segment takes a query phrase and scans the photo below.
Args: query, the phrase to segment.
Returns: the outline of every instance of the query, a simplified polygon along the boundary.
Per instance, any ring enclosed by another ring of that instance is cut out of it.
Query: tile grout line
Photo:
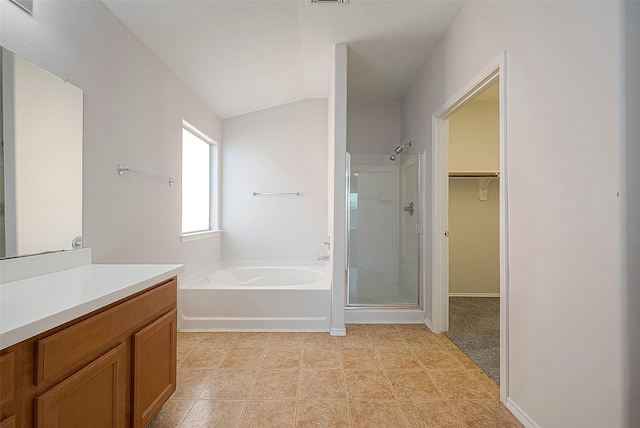
[[[353,427],[354,425],[350,402],[346,379],[346,375],[344,367],[342,355],[342,351],[343,347],[340,346],[340,343],[337,343],[338,347],[339,367],[342,379],[343,390],[347,408],[347,414],[349,425],[349,427]]]
[[[376,357],[378,357],[380,361],[385,379],[389,386],[394,398],[394,403],[396,407],[399,411],[402,418],[404,422],[405,426],[409,427],[409,422],[407,417],[402,409],[402,407],[399,402],[399,396],[396,391],[389,377],[388,372],[381,360],[379,356],[378,348],[375,352],[376,353]]]
[[[180,428],[185,423],[186,419],[196,404],[199,400],[200,395],[204,389],[205,384],[202,388],[198,393],[197,397],[193,400],[191,405],[184,415],[181,419],[178,425]],[[191,350],[183,357],[183,361],[187,359],[191,353],[195,352],[194,351],[203,339],[202,337],[191,346]],[[215,371],[215,367],[213,372],[209,379],[209,381]],[[176,377],[177,375],[177,369],[176,371]],[[177,379],[176,382],[177,385]]]
[[[294,420],[293,427],[296,427],[298,418],[298,413],[300,398],[301,388],[302,374],[302,370],[304,354],[305,345],[306,340],[304,335],[303,337],[302,346],[299,351],[298,358],[299,356],[298,367],[298,376],[297,385],[295,406],[294,413]]]
[[[189,409],[185,412],[184,416],[180,419],[178,426],[178,427],[182,427],[187,417],[195,405],[198,400],[196,399],[194,400],[190,400],[188,401],[192,401],[191,406],[189,406]]]
[[[208,382],[211,382],[214,377],[219,370],[222,363],[229,354],[230,354],[234,344],[237,340],[238,336],[235,336],[231,343],[226,346],[226,351],[217,363],[210,378]],[[238,421],[237,419],[236,425],[239,425],[241,419],[244,413],[246,406],[246,401],[245,399]],[[198,397],[200,397],[204,390],[204,386],[203,388]],[[214,397],[214,402],[216,401]],[[184,427],[187,428],[189,427]]]
[[[257,382],[258,373],[266,355],[266,350],[268,347],[269,342],[271,338],[271,333],[268,333],[269,335],[265,349],[263,350],[263,354],[258,365],[255,369],[255,374],[252,381],[251,386],[246,396],[241,414],[237,424],[239,426],[247,410],[249,403],[251,399],[251,395],[255,386],[256,380]],[[232,346],[229,349],[229,353],[233,347]]]
[[[421,368],[421,371],[424,371],[431,383],[436,389],[442,400],[436,400],[439,401],[444,401],[446,404],[446,400],[444,395],[440,389],[434,381],[433,377],[429,373],[425,366],[415,352],[414,349],[408,341],[406,340],[410,354],[414,360],[416,360]],[[401,413],[405,420],[407,427],[409,426],[409,419],[401,405],[399,405]],[[447,402],[446,406],[450,408]]]
[[[461,417],[456,411],[451,404],[452,399],[447,398],[443,392],[441,391],[440,387],[433,376],[430,370],[424,368],[430,378],[433,384],[442,396],[446,405],[463,427],[467,427],[468,426]],[[450,355],[454,358],[459,362],[465,372],[471,374],[473,379],[477,382],[473,375],[466,366],[462,365],[459,360],[455,355]],[[452,352],[438,340],[438,344],[440,348],[445,350],[448,354],[452,354]],[[419,359],[420,364],[424,366],[423,362]],[[485,391],[484,385],[480,385]],[[472,401],[470,400],[462,400],[465,401]]]

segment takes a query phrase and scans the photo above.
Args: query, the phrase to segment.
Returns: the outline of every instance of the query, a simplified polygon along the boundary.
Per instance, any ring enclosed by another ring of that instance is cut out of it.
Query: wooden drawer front
[[[0,405],[4,405],[14,400],[16,392],[16,384],[15,369],[16,361],[15,352],[10,352],[0,356]]]
[[[16,419],[13,415],[9,417],[5,419],[3,419],[0,423],[0,428],[16,428]]]
[[[132,328],[142,325],[157,316],[176,306],[177,290],[177,281],[173,279],[163,285],[96,315],[37,342],[36,347],[36,385],[40,386],[44,383],[70,373],[116,343],[124,336],[130,334]]]
[[[145,427],[151,420],[176,389],[176,352],[177,330],[177,311],[173,310],[134,335],[133,344],[134,363],[133,368],[133,427]]]
[[[69,428],[77,427],[108,428],[123,427],[125,422],[125,409],[126,405],[125,390],[125,367],[126,351],[124,342],[90,364],[40,396],[35,399],[36,413],[36,428],[50,427]]]

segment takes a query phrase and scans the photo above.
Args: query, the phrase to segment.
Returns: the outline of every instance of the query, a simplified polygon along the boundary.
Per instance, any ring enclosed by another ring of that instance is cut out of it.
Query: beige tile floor
[[[368,428],[379,427],[518,427],[522,426],[499,401],[499,387],[452,343],[446,336],[433,334],[426,327],[418,325],[348,325],[346,337],[333,337],[326,333],[178,333],[178,370],[177,390],[149,426],[153,428],[166,427],[364,427]]]

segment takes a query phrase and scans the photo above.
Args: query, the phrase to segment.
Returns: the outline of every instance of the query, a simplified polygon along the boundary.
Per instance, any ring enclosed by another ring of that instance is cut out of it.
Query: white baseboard
[[[433,325],[430,320],[429,321],[426,317],[424,320],[424,324],[428,327],[431,332],[437,333],[434,329]]]
[[[500,293],[449,293],[449,297],[500,297]]]
[[[346,336],[346,328],[339,329],[333,328],[331,328],[330,331],[330,335],[333,336]]]
[[[509,398],[507,398],[505,405],[510,412],[527,428],[539,428],[541,427],[514,402]]]

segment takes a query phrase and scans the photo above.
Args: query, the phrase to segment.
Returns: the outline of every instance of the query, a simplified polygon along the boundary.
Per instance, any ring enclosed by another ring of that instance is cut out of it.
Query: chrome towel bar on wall
[[[252,192],[253,197],[254,196],[263,195],[291,195],[300,196],[300,192]]]
[[[168,181],[169,185],[173,185],[179,181],[170,177],[165,177],[158,175],[138,170],[131,168],[124,167],[122,164],[118,164],[118,174],[122,176],[124,172],[128,172],[143,175],[154,178],[163,180],[164,181]]]

